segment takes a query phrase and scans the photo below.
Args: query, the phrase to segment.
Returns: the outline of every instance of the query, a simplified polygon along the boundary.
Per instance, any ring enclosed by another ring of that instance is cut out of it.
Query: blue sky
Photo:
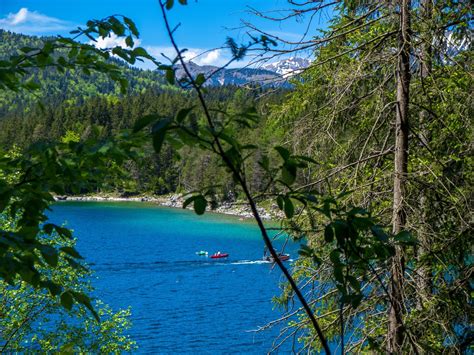
[[[163,21],[156,0],[50,0],[0,0],[0,28],[27,34],[40,35],[67,34],[71,30],[85,23],[88,19],[101,18],[113,14],[121,14],[131,18],[135,21],[141,34],[139,44],[158,57],[161,52],[172,55],[169,40],[165,34]],[[242,29],[242,20],[254,23],[261,29],[290,40],[298,40],[305,31],[309,17],[280,23],[260,20],[247,12],[249,6],[262,11],[270,11],[274,15],[282,14],[274,10],[288,9],[287,0],[189,0],[188,6],[177,5],[169,12],[171,24],[181,24],[176,36],[180,48],[189,48],[189,59],[199,53],[217,48],[223,45],[228,35],[241,41],[245,41],[247,29]],[[200,64],[222,65],[229,56],[226,50],[215,49],[193,60]],[[327,13],[312,20],[310,34],[316,34],[318,29],[326,27]],[[111,45],[117,43],[117,39],[112,38],[100,45]]]

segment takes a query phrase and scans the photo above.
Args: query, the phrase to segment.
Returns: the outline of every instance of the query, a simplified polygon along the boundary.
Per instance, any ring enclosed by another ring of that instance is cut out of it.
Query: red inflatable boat
[[[229,254],[228,253],[224,253],[218,252],[216,253],[212,255],[211,254],[211,258],[216,259],[221,258],[225,258],[229,256]]]

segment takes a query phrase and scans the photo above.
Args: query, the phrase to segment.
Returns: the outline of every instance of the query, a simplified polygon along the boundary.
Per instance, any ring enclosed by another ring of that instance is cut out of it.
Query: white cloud
[[[38,34],[68,30],[72,28],[72,24],[67,21],[45,15],[36,11],[32,11],[27,8],[22,8],[16,13],[10,13],[5,17],[0,19],[0,28],[11,31],[27,34]]]
[[[11,14],[9,15],[10,21],[12,25],[17,25],[26,22],[28,15],[28,9],[26,8],[22,8],[15,14]]]
[[[123,48],[127,48],[128,46],[125,41],[125,37],[118,37],[116,34],[112,33],[107,37],[103,37],[105,38],[100,37],[96,39],[96,42],[90,41],[89,44],[93,44],[96,47],[102,49],[108,48],[112,48],[117,46],[121,46]],[[138,39],[134,39],[134,44],[133,48],[134,48],[140,44],[140,40]]]
[[[183,54],[185,61],[191,61],[199,65],[204,65],[221,66],[227,63],[230,58],[230,52],[222,49],[214,49],[208,50],[200,48],[188,48]],[[174,60],[176,53],[173,47],[148,46],[146,49],[149,53],[159,60],[164,62],[167,60],[161,55],[163,54],[169,58]]]
[[[222,54],[222,50],[218,49],[215,49],[203,55],[205,56],[200,57],[200,61],[202,64],[211,65],[215,63],[221,62],[223,58]]]

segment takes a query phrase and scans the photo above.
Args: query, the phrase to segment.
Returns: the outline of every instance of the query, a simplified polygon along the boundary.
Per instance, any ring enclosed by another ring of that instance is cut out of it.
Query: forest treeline
[[[41,89],[33,92],[26,91],[16,92],[4,91],[0,97],[0,117],[12,112],[27,112],[35,107],[38,102],[53,107],[64,103],[72,105],[82,105],[88,98],[105,97],[117,97],[121,95],[120,85],[103,73],[85,71],[78,69],[70,69],[61,73],[52,67],[47,67],[40,70],[33,68],[28,71],[28,75],[22,79],[26,82],[41,83]],[[127,81],[133,93],[142,93],[150,89],[158,89],[166,86],[169,90],[173,90],[172,86],[167,85],[161,73],[154,71],[146,71],[130,66],[112,56],[109,61],[120,66],[124,77]],[[45,42],[53,37],[40,37],[23,35],[0,29],[0,59],[6,59],[19,53],[21,49],[38,48],[43,46]],[[67,56],[59,51],[55,56]]]
[[[93,136],[98,139],[110,138],[123,130],[132,128],[136,121],[143,116],[157,112],[164,117],[174,117],[181,107],[198,105],[196,96],[192,91],[167,85],[162,73],[135,69],[115,60],[123,69],[129,85],[128,95],[122,95],[117,84],[103,74],[87,75],[79,71],[68,71],[61,73],[51,69],[32,74],[30,79],[41,83],[42,90],[36,95],[25,93],[10,97],[2,95],[0,107],[3,114],[0,120],[0,146],[8,150],[14,146],[22,149],[34,143],[57,141],[74,137],[85,139]],[[176,149],[167,144],[163,152],[156,154],[150,145],[141,160],[128,162],[125,168],[131,173],[125,183],[112,180],[100,183],[95,190],[82,192],[110,192],[129,195],[138,193],[161,194],[196,190],[206,186],[222,184],[229,187],[229,191],[215,191],[222,199],[232,195],[232,181],[226,181],[217,160],[206,154],[196,151],[181,151],[180,160],[176,159]],[[207,87],[208,99],[213,108],[234,113],[255,105],[261,117],[267,117],[272,107],[281,102],[288,90],[280,88],[242,88],[235,86]],[[36,47],[42,39],[2,31],[2,53],[11,53],[23,46]],[[278,132],[271,133],[264,122],[259,122],[256,127],[249,128],[243,125],[235,127],[237,136],[253,142],[266,136],[267,142],[274,141]],[[256,191],[265,184],[256,159],[248,168],[253,180],[252,188]],[[203,116],[198,112],[192,117],[196,129],[202,124]],[[263,145],[259,148],[265,150],[268,146]],[[37,102],[39,97],[41,105]]]
[[[33,143],[57,141],[69,137],[84,139],[94,136],[99,139],[109,138],[125,129],[130,129],[140,117],[155,112],[172,117],[177,113],[179,107],[196,104],[196,98],[192,93],[185,91],[150,90],[144,93],[123,97],[114,96],[90,98],[78,105],[72,105],[64,102],[58,105],[37,106],[27,112],[19,111],[7,114],[1,119],[0,145],[5,148],[17,147],[24,148]],[[176,149],[167,144],[164,151],[158,154],[149,146],[140,162],[128,162],[127,168],[131,171],[127,185],[114,184],[114,181],[108,181],[102,192],[162,194],[179,191],[190,191],[222,181],[218,161],[212,161],[209,155],[196,152],[180,151],[180,160],[175,157]],[[233,87],[208,88],[209,99],[217,109],[237,111],[252,104],[258,96],[262,96],[257,107],[261,113],[268,112],[284,95],[283,91],[275,92],[265,95],[265,91],[257,89],[250,90]],[[236,134],[250,141],[266,134],[270,142],[274,137],[266,128],[264,122],[260,122],[258,129],[250,130],[245,126],[238,127]],[[258,164],[255,162],[253,170],[255,174],[253,188],[258,192],[259,180]],[[197,130],[202,119],[197,112],[193,118]]]

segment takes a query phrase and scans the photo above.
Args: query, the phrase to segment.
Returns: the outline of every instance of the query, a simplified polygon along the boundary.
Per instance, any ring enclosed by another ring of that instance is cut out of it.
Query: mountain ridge
[[[242,86],[247,85],[282,86],[289,86],[287,79],[302,72],[306,68],[310,65],[311,61],[307,59],[298,57],[291,57],[275,62],[266,64],[258,68],[247,67],[239,68],[221,68],[217,66],[207,65],[199,65],[191,61],[186,64],[189,71],[194,78],[199,74],[203,74],[208,79],[204,86],[216,86],[231,85]],[[181,65],[175,65],[177,78],[182,78],[186,75]]]

